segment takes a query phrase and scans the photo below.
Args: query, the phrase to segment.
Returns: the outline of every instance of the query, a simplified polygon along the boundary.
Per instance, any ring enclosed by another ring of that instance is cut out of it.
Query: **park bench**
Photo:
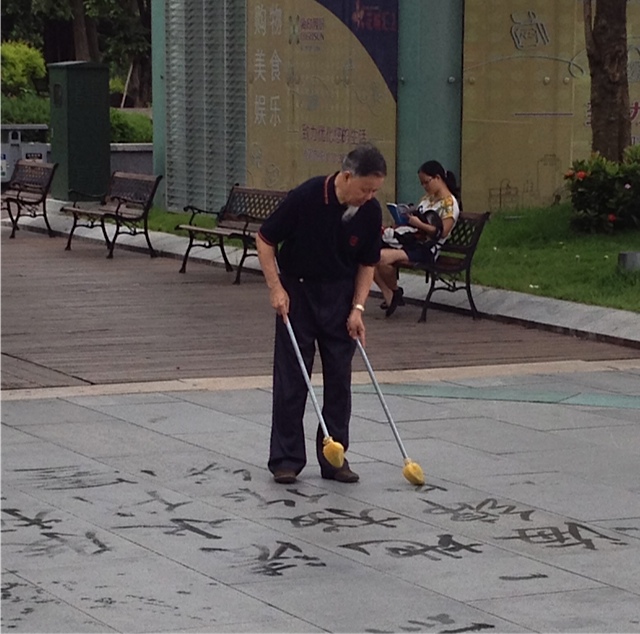
[[[188,233],[189,241],[179,273],[185,273],[187,261],[192,248],[199,247],[207,249],[215,247],[219,248],[227,271],[231,272],[233,269],[225,249],[225,239],[235,239],[241,242],[242,254],[238,263],[234,284],[239,284],[243,267],[247,257],[255,256],[256,238],[262,222],[269,216],[286,196],[287,191],[252,189],[235,184],[231,189],[227,201],[219,211],[209,211],[190,205],[184,207],[184,211],[192,214],[187,224],[180,224],[175,227]],[[204,218],[215,221],[215,226],[203,226]]]
[[[72,238],[77,227],[85,227],[91,229],[101,227],[108,251],[107,257],[112,259],[117,237],[123,232],[133,235],[144,234],[151,258],[157,255],[151,243],[148,228],[148,215],[153,203],[155,194],[162,176],[115,171],[111,176],[107,193],[95,195],[70,190],[73,205],[64,205],[59,212],[73,217],[73,223],[67,241],[66,250],[70,250]],[[109,237],[106,226],[110,222],[115,228],[113,236]],[[85,199],[93,199],[95,202],[89,202]]]
[[[425,272],[425,279],[428,285],[428,291],[423,304],[419,322],[425,322],[427,311],[434,291],[443,290],[454,292],[465,289],[473,317],[478,319],[479,313],[472,296],[471,283],[471,269],[472,261],[484,227],[490,216],[490,212],[480,213],[469,213],[463,212],[460,216],[449,237],[441,248],[439,256],[434,262],[424,263],[412,263],[399,267],[414,270],[421,270]]]
[[[20,216],[26,214],[32,217],[43,216],[50,237],[54,235],[47,216],[46,203],[56,169],[58,163],[50,163],[21,159],[16,162],[11,178],[2,194],[2,204],[7,210],[12,226],[10,238],[14,238]]]

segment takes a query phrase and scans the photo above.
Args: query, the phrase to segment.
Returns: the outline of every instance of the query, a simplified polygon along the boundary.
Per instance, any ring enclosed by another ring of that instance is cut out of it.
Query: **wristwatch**
[[[365,308],[364,305],[360,304],[353,304],[352,307],[352,309],[358,310],[362,312],[365,312]]]

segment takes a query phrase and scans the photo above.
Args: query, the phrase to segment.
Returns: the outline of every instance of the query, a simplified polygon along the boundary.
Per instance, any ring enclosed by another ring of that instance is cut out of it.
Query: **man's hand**
[[[278,284],[270,289],[270,303],[277,313],[283,317],[289,314],[289,296],[281,284]]]
[[[347,322],[347,328],[350,336],[354,339],[360,339],[364,347],[365,344],[365,327],[362,316],[362,311],[354,308],[350,313]]]

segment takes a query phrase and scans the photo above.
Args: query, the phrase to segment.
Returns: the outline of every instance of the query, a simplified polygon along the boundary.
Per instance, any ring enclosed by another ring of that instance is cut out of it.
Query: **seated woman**
[[[412,235],[415,239],[410,241],[402,237],[402,245],[396,242],[394,246],[382,245],[381,257],[374,274],[374,280],[382,292],[384,299],[382,307],[386,309],[386,318],[394,313],[399,305],[403,305],[403,291],[397,284],[397,269],[399,265],[431,261],[437,257],[441,246],[445,243],[460,214],[460,207],[457,199],[458,189],[455,175],[444,168],[438,161],[432,160],[424,163],[418,170],[420,182],[426,193],[420,202],[415,214],[411,215],[408,220],[409,227],[413,227]],[[442,222],[442,228],[424,221],[428,211],[436,212]]]

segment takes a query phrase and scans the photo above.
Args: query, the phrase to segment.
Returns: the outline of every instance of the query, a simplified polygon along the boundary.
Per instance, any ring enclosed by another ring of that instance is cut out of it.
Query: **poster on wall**
[[[584,40],[583,3],[576,0],[466,0],[465,5],[465,25],[463,85],[462,180],[466,207],[482,210],[545,206],[557,202],[566,194],[563,176],[574,160],[588,157],[591,150],[590,93],[590,75]],[[640,1],[630,0],[627,11],[629,58],[629,86],[633,143],[640,144]]]
[[[375,143],[387,159],[389,173],[379,197],[380,201],[393,200],[395,187],[396,117],[398,37],[398,0],[378,0],[374,3],[363,0],[248,0],[247,8],[247,183],[251,186],[272,189],[288,189],[312,176],[337,171],[345,154],[361,142]]]

